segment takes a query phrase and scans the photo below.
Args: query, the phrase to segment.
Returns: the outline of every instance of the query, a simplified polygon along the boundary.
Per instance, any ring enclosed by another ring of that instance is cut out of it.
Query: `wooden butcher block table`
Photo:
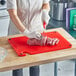
[[[14,50],[8,42],[8,39],[13,37],[17,37],[24,36],[21,34],[15,35],[4,37],[0,37],[0,47],[2,47],[6,49],[7,49],[8,53],[7,57],[1,62],[0,63],[0,72],[5,71],[18,69],[26,67],[34,66],[43,64],[50,63],[62,60],[72,59],[76,58],[76,40],[71,36],[62,28],[57,28],[55,29],[48,30],[45,32],[57,31],[58,32],[66,39],[72,44],[72,48],[61,50],[50,52],[38,54],[32,55],[28,55],[27,53],[27,56],[21,57],[20,57],[16,54]]]

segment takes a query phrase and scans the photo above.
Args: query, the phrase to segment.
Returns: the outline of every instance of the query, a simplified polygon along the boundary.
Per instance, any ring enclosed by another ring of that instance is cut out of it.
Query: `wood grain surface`
[[[9,37],[10,38],[24,36],[21,34],[13,35],[5,37],[0,37],[0,47],[1,47],[5,48],[8,52],[8,54],[6,58],[5,58],[3,62],[0,62],[0,72],[4,71],[13,70],[21,68],[33,66],[38,65],[49,63],[56,62],[56,61],[60,61],[69,59],[73,59],[76,58],[76,40],[70,35],[62,28],[55,28],[57,29],[53,29],[45,31],[46,32],[57,31],[65,38],[72,44],[72,48],[63,50],[56,51],[44,53],[33,55],[26,54],[28,55],[24,57],[18,57],[18,56],[15,52],[14,50],[8,42]]]

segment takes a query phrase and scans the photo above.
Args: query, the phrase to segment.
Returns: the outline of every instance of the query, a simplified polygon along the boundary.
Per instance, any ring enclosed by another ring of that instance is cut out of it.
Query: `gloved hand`
[[[48,23],[50,18],[49,13],[49,11],[45,9],[43,9],[42,12],[42,20],[44,25],[44,21],[45,22],[47,26]]]
[[[21,33],[30,38],[34,38],[39,39],[41,38],[41,34],[39,32],[33,31],[35,32],[30,32],[29,30],[25,29],[25,31]]]

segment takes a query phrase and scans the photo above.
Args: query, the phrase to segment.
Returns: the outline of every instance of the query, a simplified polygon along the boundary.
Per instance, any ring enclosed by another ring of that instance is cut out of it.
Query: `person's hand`
[[[42,18],[43,24],[45,21],[46,25],[47,25],[49,21],[50,17],[49,15],[49,11],[45,9],[42,9]]]
[[[34,38],[39,39],[41,38],[41,34],[40,33],[35,31],[31,32],[29,30],[25,29],[25,31],[23,33],[24,35],[30,38]]]

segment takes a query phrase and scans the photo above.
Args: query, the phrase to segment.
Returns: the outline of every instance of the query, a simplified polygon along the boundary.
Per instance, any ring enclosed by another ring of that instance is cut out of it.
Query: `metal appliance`
[[[51,9],[50,14],[53,19],[61,21],[66,19],[66,8],[74,7],[74,2],[71,0],[52,0],[50,1],[51,7]]]

